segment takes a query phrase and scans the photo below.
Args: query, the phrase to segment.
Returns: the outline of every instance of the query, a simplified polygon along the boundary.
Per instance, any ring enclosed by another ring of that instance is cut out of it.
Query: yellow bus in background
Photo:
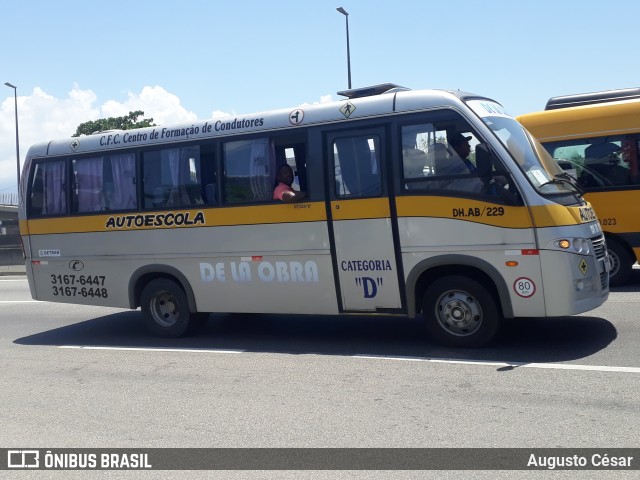
[[[640,259],[640,218],[638,211],[640,196],[639,150],[640,142],[640,88],[633,88],[555,97],[549,100],[544,111],[526,114],[517,118],[543,145],[566,172],[573,176],[594,208],[604,231],[611,264],[610,283],[613,287],[628,282],[634,263]]]

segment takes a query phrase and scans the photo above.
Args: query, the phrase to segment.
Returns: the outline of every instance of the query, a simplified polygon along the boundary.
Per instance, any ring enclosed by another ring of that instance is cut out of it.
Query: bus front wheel
[[[187,297],[182,288],[174,281],[163,278],[151,280],[144,288],[141,295],[141,308],[146,325],[153,334],[164,337],[179,337],[187,333],[191,317]]]
[[[424,295],[422,311],[430,336],[440,343],[448,346],[477,348],[487,345],[496,336],[501,320],[501,314],[495,299],[491,292],[477,281],[466,277],[452,275],[435,280],[427,289]]]
[[[613,239],[609,238],[606,240],[607,244],[607,249],[610,261],[611,267],[609,274],[609,282],[610,286],[620,286],[627,282],[632,272],[634,260],[627,250],[620,243]]]

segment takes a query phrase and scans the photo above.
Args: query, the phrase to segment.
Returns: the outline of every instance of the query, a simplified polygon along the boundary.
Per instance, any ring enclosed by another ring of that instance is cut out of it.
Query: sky
[[[16,85],[20,159],[22,163],[31,144],[71,136],[81,123],[141,110],[159,126],[224,116],[246,114],[342,99],[336,92],[348,88],[346,17],[335,10],[341,5],[348,13],[352,87],[390,82],[414,89],[459,89],[487,96],[501,103],[512,116],[544,109],[545,101],[554,96],[640,86],[640,3],[636,0],[397,0],[388,3],[377,0],[212,0],[169,2],[158,0],[110,0],[106,2],[31,0],[23,2],[5,2],[0,8],[0,195],[17,192],[15,101],[13,88],[4,86],[4,81]]]

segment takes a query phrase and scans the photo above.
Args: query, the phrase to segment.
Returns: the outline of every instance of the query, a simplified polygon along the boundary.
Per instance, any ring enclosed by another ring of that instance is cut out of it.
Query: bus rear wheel
[[[485,346],[495,338],[502,320],[500,311],[493,294],[477,281],[463,276],[452,275],[435,280],[427,289],[424,295],[422,311],[428,332],[436,341],[447,346],[476,348]]]
[[[188,333],[191,317],[188,301],[185,293],[181,286],[172,280],[163,278],[151,280],[144,288],[141,295],[141,309],[147,326],[152,333],[158,336],[176,338]]]

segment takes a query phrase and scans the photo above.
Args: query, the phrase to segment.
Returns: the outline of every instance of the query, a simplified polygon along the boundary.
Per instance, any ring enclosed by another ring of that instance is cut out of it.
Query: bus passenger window
[[[192,147],[165,149],[158,151],[145,152],[143,156],[144,194],[145,208],[174,208],[194,206],[204,204],[202,188],[201,173],[200,150],[198,145]]]
[[[224,187],[225,203],[231,204],[264,201],[271,201],[275,179],[275,152],[273,143],[267,137],[249,140],[228,142],[224,145]]]
[[[72,160],[74,183],[72,195],[72,210],[78,213],[135,209],[137,205],[135,178],[135,157],[133,153],[108,156],[79,159]]]
[[[29,197],[30,199],[29,211],[30,215],[58,215],[67,213],[66,190],[67,178],[66,171],[66,160],[50,162],[44,162],[36,164],[32,183],[30,187]]]
[[[402,134],[402,150],[403,172],[405,179],[417,179],[422,178],[431,172],[430,163],[429,159],[425,150],[421,149],[419,143],[419,131],[404,127]],[[413,188],[417,185],[411,185],[405,184],[405,188]]]
[[[638,163],[637,148],[634,149],[634,142],[623,136],[610,136],[606,137],[595,137],[576,140],[561,141],[548,143],[544,146],[558,162],[561,168],[576,178],[579,185],[585,189],[632,185],[638,183]]]
[[[103,185],[103,193],[106,210],[129,210],[137,208],[136,185],[136,169],[135,154],[131,153],[124,153],[110,156],[105,166],[105,181]]]
[[[402,143],[404,182],[405,189],[412,190],[451,190],[472,193],[482,193],[483,185],[477,174],[477,170],[475,162],[475,154],[472,150],[471,143],[478,143],[474,136],[470,133],[467,125],[460,122],[447,121],[440,124],[430,123],[402,126]]]

